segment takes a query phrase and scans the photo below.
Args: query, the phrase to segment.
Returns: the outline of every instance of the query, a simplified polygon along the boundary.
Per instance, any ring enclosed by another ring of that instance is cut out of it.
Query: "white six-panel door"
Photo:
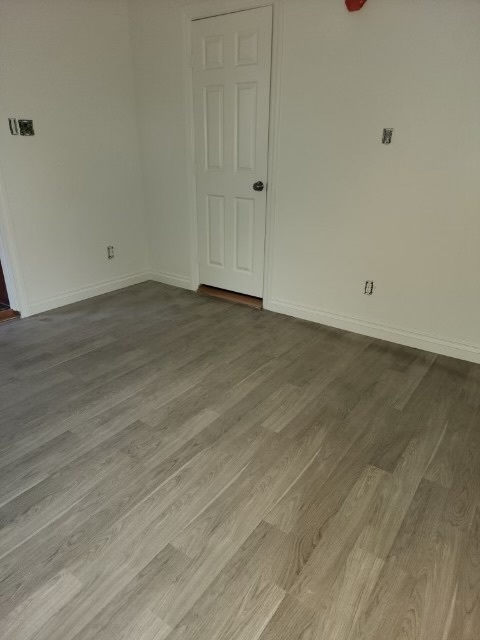
[[[259,297],[263,294],[266,195],[271,55],[272,15],[271,6],[194,21],[192,27],[192,49],[196,162],[196,176],[200,283]],[[254,183],[264,182],[264,191],[254,190]]]

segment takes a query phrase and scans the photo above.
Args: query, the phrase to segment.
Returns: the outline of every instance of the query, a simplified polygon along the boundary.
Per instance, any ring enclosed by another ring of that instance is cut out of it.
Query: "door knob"
[[[264,184],[262,181],[258,181],[253,184],[253,190],[256,191],[260,192],[264,190]]]

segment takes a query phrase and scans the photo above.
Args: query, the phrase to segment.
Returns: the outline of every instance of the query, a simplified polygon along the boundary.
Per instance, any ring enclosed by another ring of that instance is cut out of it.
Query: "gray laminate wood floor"
[[[15,640],[480,640],[480,366],[212,299],[159,284],[147,283],[35,317],[0,325],[0,505],[0,636]]]

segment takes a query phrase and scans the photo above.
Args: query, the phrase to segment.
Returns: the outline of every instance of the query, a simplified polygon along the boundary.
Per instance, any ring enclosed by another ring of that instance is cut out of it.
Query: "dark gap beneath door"
[[[226,301],[242,304],[258,309],[262,309],[263,305],[263,300],[259,298],[210,286],[206,285],[200,285],[196,292],[199,294],[222,299]]]

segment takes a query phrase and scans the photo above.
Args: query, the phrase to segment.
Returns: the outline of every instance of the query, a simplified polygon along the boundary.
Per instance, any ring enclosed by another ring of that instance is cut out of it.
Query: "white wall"
[[[145,279],[147,263],[144,205],[141,179],[128,13],[125,0],[0,0],[0,165],[6,202],[3,211],[12,229],[11,243],[21,265],[19,279],[27,297],[22,310],[26,315]],[[7,117],[33,118],[36,134],[33,138],[10,136]],[[115,245],[116,258],[106,260],[106,246]]]
[[[190,235],[188,211],[188,188],[186,130],[186,115],[182,11],[175,4],[161,0],[134,0],[129,2],[137,94],[138,113],[140,128],[145,190],[148,213],[151,269],[152,273],[170,284],[189,286],[191,269],[190,258]]]
[[[361,12],[349,15],[342,0],[286,0],[276,183],[276,205],[273,234],[272,285],[266,301],[269,308],[462,357],[480,360],[480,81],[480,2],[476,0],[370,0]],[[189,214],[187,201],[186,102],[183,62],[182,3],[169,0],[129,0],[145,159],[152,258],[156,271],[188,280],[190,276]],[[395,127],[393,144],[388,147],[380,143],[382,127]],[[372,297],[362,295],[366,279],[374,279],[377,289]]]

